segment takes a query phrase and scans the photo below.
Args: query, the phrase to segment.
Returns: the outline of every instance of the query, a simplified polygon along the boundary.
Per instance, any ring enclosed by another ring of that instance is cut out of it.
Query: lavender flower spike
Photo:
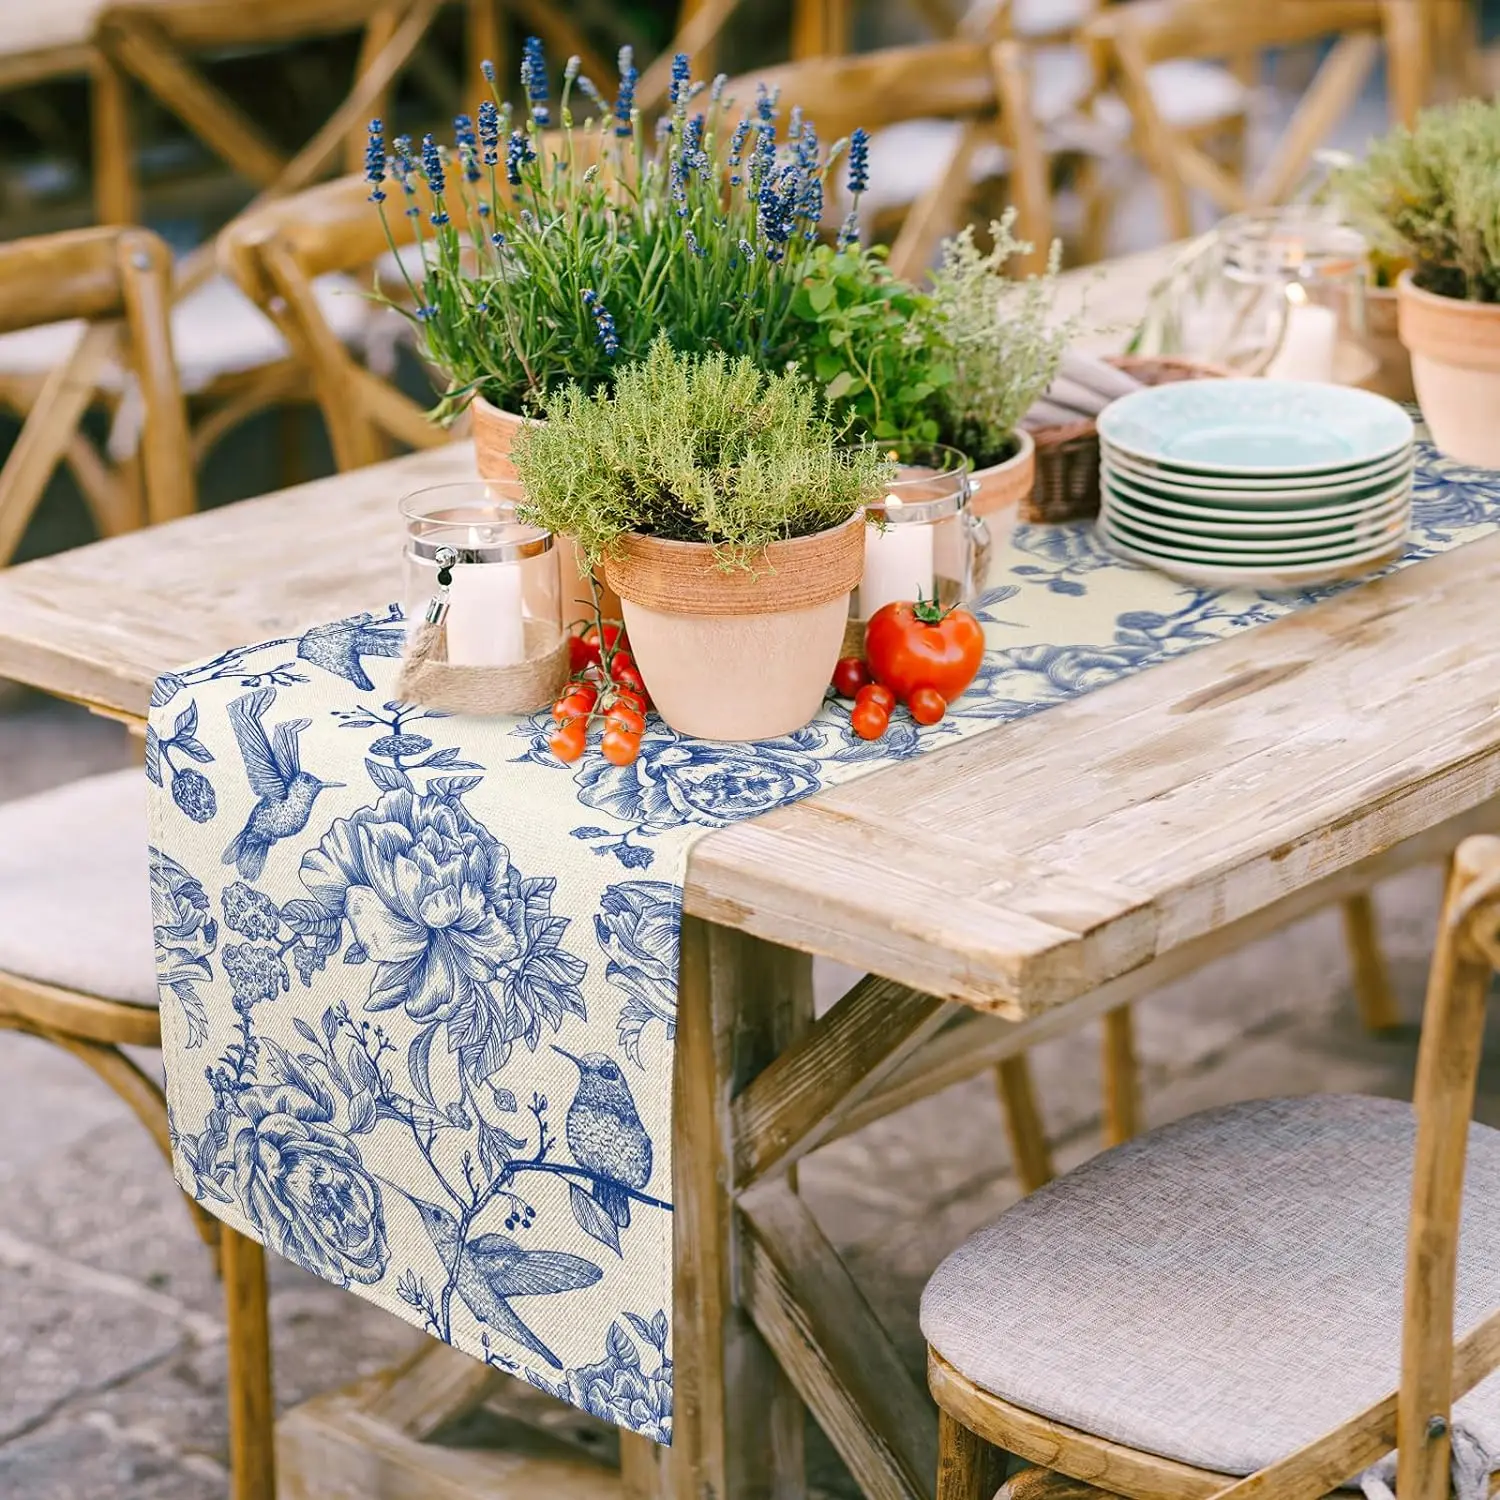
[[[521,78],[530,106],[531,119],[538,125],[546,128],[550,123],[549,96],[544,48],[540,39],[534,36],[524,41],[521,68]]]
[[[386,163],[382,120],[378,118],[370,120],[368,141],[365,159],[365,177],[372,185],[369,201],[377,203],[385,202],[386,196],[381,185],[386,177]]]

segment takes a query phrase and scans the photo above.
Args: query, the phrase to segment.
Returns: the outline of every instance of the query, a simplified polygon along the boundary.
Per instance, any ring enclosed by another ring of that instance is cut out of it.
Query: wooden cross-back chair
[[[1474,837],[1461,844],[1453,862],[1430,973],[1413,1112],[1396,1102],[1345,1095],[1256,1102],[1198,1114],[1085,1165],[975,1235],[936,1271],[922,1300],[931,1387],[941,1411],[938,1500],[989,1500],[1008,1454],[1051,1472],[1018,1479],[1003,1493],[1032,1500],[1118,1496],[1147,1500],[1318,1500],[1373,1465],[1401,1500],[1436,1500],[1491,1493],[1500,1445],[1500,1337],[1500,1131],[1471,1123],[1492,978],[1500,963],[1500,838]]]
[[[141,525],[189,514],[196,506],[183,401],[173,356],[169,323],[171,260],[164,242],[145,230],[106,227],[59,233],[0,244],[0,334],[78,319],[72,352],[42,380],[39,389],[22,392],[0,381],[0,400],[25,419],[23,429],[0,472],[0,567],[10,561],[56,467],[67,463],[102,535],[114,535]],[[138,465],[114,468],[79,428],[95,399],[100,375],[107,365],[130,371],[141,415]]]
[[[816,125],[821,140],[828,144],[860,127],[872,134],[913,121],[957,122],[960,128],[949,144],[947,159],[933,163],[930,178],[905,213],[892,245],[890,266],[899,275],[918,279],[931,262],[939,240],[961,223],[963,206],[971,190],[974,155],[987,144],[998,143],[1008,154],[1008,174],[1019,236],[1033,245],[1024,267],[1032,270],[1045,261],[1051,240],[1050,194],[1046,161],[1033,118],[1023,49],[1018,42],[958,38],[841,57],[816,57],[732,80],[725,92],[751,103],[758,83],[779,92],[782,111],[798,106]]]
[[[1383,48],[1393,117],[1409,124],[1423,101],[1427,86],[1427,26],[1419,0],[1127,0],[1102,10],[1085,30],[1100,76],[1116,86],[1131,115],[1134,144],[1158,181],[1174,239],[1192,234],[1190,191],[1204,192],[1223,213],[1282,202],[1297,185],[1318,145],[1354,102]],[[1247,185],[1217,161],[1188,132],[1174,127],[1149,83],[1152,67],[1172,60],[1256,57],[1271,49],[1327,41],[1334,43],[1257,178]]]

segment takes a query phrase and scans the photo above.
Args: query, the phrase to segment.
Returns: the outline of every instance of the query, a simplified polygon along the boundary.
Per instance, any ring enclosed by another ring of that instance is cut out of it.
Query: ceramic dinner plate
[[[1263,478],[1329,476],[1395,455],[1413,442],[1413,423],[1399,404],[1360,389],[1308,382],[1255,379],[1191,381],[1142,389],[1109,404],[1096,423],[1102,442],[1141,465],[1163,468],[1166,477],[1196,484],[1194,475]]]
[[[1169,476],[1165,471],[1132,460],[1129,456],[1107,447],[1102,450],[1102,471],[1153,493],[1220,503],[1275,505],[1327,500],[1355,494],[1385,484],[1400,475],[1412,473],[1416,457],[1410,446],[1372,464],[1321,478],[1315,483],[1305,479],[1278,479],[1266,480],[1187,474]]]
[[[1217,537],[1171,532],[1149,523],[1143,524],[1112,509],[1103,515],[1106,529],[1142,549],[1185,560],[1207,559],[1253,563],[1299,563],[1361,552],[1403,538],[1409,529],[1409,513],[1403,507],[1385,516],[1339,532],[1291,538],[1279,537],[1261,538]]]
[[[1259,531],[1281,527],[1294,527],[1322,521],[1336,522],[1380,506],[1411,492],[1411,474],[1401,473],[1380,487],[1334,503],[1320,504],[1304,502],[1284,505],[1238,504],[1231,500],[1213,504],[1178,498],[1140,487],[1111,471],[1102,476],[1102,491],[1163,516],[1248,525]]]
[[[1410,518],[1410,492],[1404,485],[1373,506],[1361,506],[1338,516],[1314,512],[1285,522],[1281,513],[1273,513],[1258,521],[1241,513],[1212,511],[1207,516],[1183,515],[1162,510],[1154,505],[1143,505],[1111,489],[1104,490],[1103,510],[1145,531],[1169,537],[1234,540],[1238,539],[1282,547],[1347,535],[1362,535],[1397,518]]]

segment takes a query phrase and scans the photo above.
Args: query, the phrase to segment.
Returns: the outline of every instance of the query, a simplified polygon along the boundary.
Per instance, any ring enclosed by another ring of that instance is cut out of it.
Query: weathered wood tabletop
[[[797,1194],[788,1169],[816,1146],[1084,1019],[1114,1009],[1211,955],[1493,823],[1500,786],[1500,536],[1492,536],[1058,706],[702,839],[690,857],[682,947],[673,1168],[676,1271],[674,1444],[667,1458],[638,1439],[621,1443],[624,1500],[746,1500],[802,1494],[802,1404],[812,1411],[871,1500],[931,1500],[936,1452],[933,1409]],[[401,597],[399,495],[473,474],[471,448],[461,443],[87,547],[0,573],[0,673],[138,722],[158,673],[197,658]],[[423,1440],[483,1399],[500,1375],[435,1344],[406,1371],[308,1404],[284,1420],[280,1453],[290,1495],[508,1499],[545,1493],[576,1500],[603,1494],[596,1468],[501,1466]],[[1161,254],[1126,262],[1093,288],[1096,323],[1141,300],[1161,266]],[[808,953],[845,960],[872,975],[814,1022]],[[1098,279],[1087,272],[1068,283],[1070,297]]]

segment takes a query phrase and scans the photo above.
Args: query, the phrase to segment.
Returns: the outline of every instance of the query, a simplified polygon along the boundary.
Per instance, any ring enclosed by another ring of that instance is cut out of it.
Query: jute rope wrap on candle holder
[[[705,616],[733,616],[775,614],[818,606],[847,595],[859,584],[864,560],[863,509],[840,526],[809,536],[771,544],[746,567],[723,568],[716,563],[713,548],[706,544],[673,541],[632,533],[621,538],[604,562],[607,582],[623,599],[660,613]]]
[[[526,660],[514,665],[473,665],[448,662],[446,623],[421,622],[408,645],[396,686],[396,700],[465,715],[529,714],[557,698],[568,678],[568,639],[545,625],[530,621],[525,623]]]

